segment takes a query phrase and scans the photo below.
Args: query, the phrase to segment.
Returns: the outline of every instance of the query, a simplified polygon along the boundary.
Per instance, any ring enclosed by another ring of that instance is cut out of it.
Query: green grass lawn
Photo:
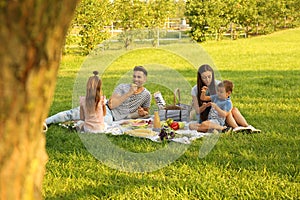
[[[234,134],[222,135],[213,149],[205,158],[199,158],[199,150],[205,139],[200,139],[193,142],[182,156],[174,162],[163,168],[154,172],[136,173],[125,172],[110,168],[92,156],[87,150],[76,133],[55,125],[50,126],[46,136],[47,141],[46,148],[49,155],[49,160],[43,186],[43,194],[46,199],[162,199],[300,199],[300,160],[299,156],[300,150],[299,122],[300,116],[300,29],[294,29],[277,32],[271,35],[233,41],[209,41],[201,45],[211,57],[223,79],[231,79],[235,85],[232,100],[235,106],[239,108],[250,124],[262,130],[261,134]],[[67,55],[63,57],[60,69],[54,98],[49,115],[72,108],[72,101],[73,86],[78,71],[85,58],[73,55]],[[134,138],[127,136],[107,136],[111,142],[129,151],[136,152],[151,151],[162,148],[167,144],[152,142],[146,139]],[[165,52],[160,52],[156,55],[156,50],[137,51],[116,61],[115,65],[133,66],[134,62],[138,63],[149,53],[153,54],[157,62],[166,63],[179,70],[180,63],[188,68],[189,64],[182,61],[171,59],[169,54]],[[196,70],[191,69],[180,71],[192,85],[196,84]],[[105,94],[109,97],[114,84],[109,84],[115,77],[103,77]],[[155,85],[147,85],[152,93],[157,89]],[[169,93],[166,98],[170,100],[173,94]],[[123,72],[115,72],[117,77]]]

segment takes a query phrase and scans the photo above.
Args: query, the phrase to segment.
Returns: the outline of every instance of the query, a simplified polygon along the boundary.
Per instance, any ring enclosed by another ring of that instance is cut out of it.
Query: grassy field
[[[195,140],[181,157],[166,167],[153,172],[139,173],[122,172],[108,167],[95,158],[89,153],[76,133],[55,125],[50,126],[46,134],[47,142],[46,146],[49,157],[46,174],[43,186],[43,194],[46,199],[169,199],[300,199],[300,137],[299,133],[300,105],[300,29],[294,29],[277,32],[271,35],[233,41],[210,41],[201,45],[210,55],[223,79],[231,79],[235,84],[232,100],[235,106],[239,108],[250,124],[262,130],[261,134],[234,134],[222,135],[213,149],[205,158],[199,158],[199,149],[206,139]],[[54,98],[49,115],[72,108],[72,95],[75,78],[84,58],[79,56],[69,55],[63,57],[60,69]],[[145,139],[134,138],[127,136],[108,136],[109,140],[123,148],[133,152],[149,151],[161,148],[167,144],[155,143]],[[158,60],[175,66],[184,62],[166,59],[170,56],[159,51]],[[191,85],[196,84],[196,73],[192,70],[181,71],[187,78]],[[142,52],[142,56],[135,56],[124,58],[123,62],[128,63],[130,59],[137,62],[150,52]],[[103,91],[107,94],[111,93],[113,86],[108,84],[111,76],[103,80],[108,86]],[[149,85],[151,93],[156,87]],[[122,59],[117,61],[118,66],[122,64]],[[153,55],[156,51],[150,51]]]

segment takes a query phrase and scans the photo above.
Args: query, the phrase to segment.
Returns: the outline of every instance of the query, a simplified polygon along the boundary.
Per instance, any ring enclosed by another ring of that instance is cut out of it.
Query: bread
[[[141,137],[155,136],[159,133],[153,131],[149,129],[135,129],[133,130],[129,130],[124,133],[132,136]]]

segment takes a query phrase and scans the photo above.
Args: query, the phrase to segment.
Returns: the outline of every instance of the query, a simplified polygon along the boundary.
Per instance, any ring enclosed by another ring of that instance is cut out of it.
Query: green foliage
[[[148,28],[163,28],[168,17],[174,16],[176,11],[175,6],[175,4],[173,0],[150,0],[148,1],[149,5],[148,10],[149,19]]]
[[[191,34],[196,41],[205,41],[205,34],[211,34],[215,35],[216,41],[220,39],[223,32],[231,31],[232,37],[236,35],[235,31],[241,26],[248,37],[249,34],[264,34],[271,33],[279,29],[299,26],[299,0],[283,0],[275,1],[253,0],[212,0],[206,1],[188,0],[186,4],[186,14],[190,24],[192,27]]]
[[[135,1],[129,0],[117,0],[113,2],[113,6],[117,23],[116,24],[116,28],[122,28],[123,32],[119,34],[119,41],[123,41],[125,49],[128,49],[129,45],[136,39],[141,32],[137,31],[139,29],[143,30],[147,28],[152,35],[156,30],[163,27],[168,17],[174,15],[175,6],[174,1],[170,0],[151,0],[147,1],[133,0]],[[156,36],[154,39],[153,46],[156,46]]]
[[[198,158],[199,150],[206,138],[194,141],[187,151],[179,159],[160,170],[144,173],[130,173],[111,169],[92,156],[86,149],[76,133],[55,125],[50,126],[46,136],[46,149],[49,155],[46,174],[43,184],[43,196],[47,199],[174,199],[299,199],[300,171],[299,159],[300,144],[299,130],[300,90],[299,86],[300,78],[300,62],[299,58],[300,46],[300,29],[280,31],[270,35],[235,41],[224,40],[219,42],[208,41],[201,44],[213,59],[223,79],[231,79],[235,85],[232,97],[233,103],[243,114],[249,123],[262,130],[261,134],[234,134],[222,135],[213,149],[205,158]],[[150,50],[142,50],[139,57],[137,51],[122,57],[111,64],[122,66],[111,72],[104,82],[105,95],[109,96],[113,89],[112,79],[117,79],[130,68],[127,63],[144,63],[147,58],[154,54],[158,63],[169,63],[186,76],[192,85],[196,84],[196,74],[190,69],[181,69],[182,63],[162,51],[157,55],[154,48]],[[67,55],[63,57],[59,73],[58,80],[53,103],[49,115],[71,108],[73,83],[84,57],[71,55]],[[163,148],[165,144],[155,143],[149,140],[124,136],[108,136],[109,140],[120,147],[133,152],[150,152],[156,149]],[[155,92],[155,86],[149,90]]]
[[[172,0],[151,0],[147,1],[133,0],[116,0],[112,1],[108,0],[82,0],[76,10],[75,17],[70,28],[67,38],[65,52],[67,53],[79,47],[79,52],[85,55],[87,54],[103,41],[113,35],[109,32],[112,28],[123,30],[118,39],[124,43],[124,47],[127,49],[132,42],[139,37],[136,30],[143,29],[147,29],[153,33],[158,29],[164,27],[166,20],[170,17],[183,17],[184,8],[184,4],[183,0],[176,2]],[[153,47],[157,44],[154,40]]]
[[[113,20],[113,16],[111,10],[111,4],[109,0],[82,0],[78,6],[75,13],[75,17],[72,22],[67,39],[66,45],[73,45],[75,44],[79,46],[80,52],[86,55],[104,40],[108,38],[110,35],[105,27],[111,25]]]
[[[66,40],[65,53],[69,53],[76,50],[85,55],[95,48],[99,44],[114,34],[108,32],[113,28],[123,30],[118,39],[123,42],[125,48],[127,49],[138,36],[137,32],[138,28],[142,30],[147,29],[153,36],[153,46],[158,46],[158,30],[164,27],[168,18],[187,18],[191,27],[191,36],[197,41],[205,41],[208,36],[213,36],[217,40],[221,40],[223,33],[230,32],[231,38],[234,39],[238,38],[240,32],[245,33],[246,38],[249,35],[267,34],[283,28],[292,28],[300,25],[300,0],[280,0],[276,1],[252,0],[211,0],[207,1],[189,0],[185,3],[184,0],[175,1],[171,0],[149,0],[145,1],[135,0],[117,0],[113,1],[107,0],[82,0],[78,6]]]
[[[143,1],[135,0],[115,0],[113,3],[113,9],[115,17],[117,21],[115,28],[121,28],[125,30],[130,30],[142,28],[146,26],[148,22],[148,19],[146,14],[147,12],[147,2]]]
[[[205,34],[205,30],[208,25],[208,23],[206,19],[208,15],[206,8],[205,10],[205,5],[204,1],[187,1],[186,4],[186,16],[188,17],[190,24],[191,26],[192,24],[191,34],[194,40],[201,42],[206,40]]]
[[[215,33],[216,39],[216,40],[220,40],[222,35],[225,30],[226,32],[226,28],[223,27],[227,27],[230,22],[229,19],[230,19],[228,15],[231,13],[229,12],[228,11],[228,7],[229,7],[224,0],[217,0],[215,1],[205,5],[206,11],[209,15],[207,15],[206,19],[208,26],[208,32],[210,32]]]

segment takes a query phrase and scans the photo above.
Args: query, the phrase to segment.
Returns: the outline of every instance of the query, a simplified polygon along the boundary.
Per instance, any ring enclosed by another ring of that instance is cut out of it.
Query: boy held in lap
[[[209,88],[205,87],[204,86],[201,92],[201,100],[210,101],[208,106],[212,106],[208,116],[208,120],[202,122],[201,124],[197,123],[190,124],[189,127],[192,130],[196,130],[199,132],[207,132],[215,129],[220,131],[224,131],[228,128],[225,125],[225,121],[226,117],[230,112],[232,108],[232,103],[230,99],[230,96],[233,90],[233,84],[230,80],[225,80],[218,84],[217,89],[217,94],[209,96],[206,96],[206,90]]]

